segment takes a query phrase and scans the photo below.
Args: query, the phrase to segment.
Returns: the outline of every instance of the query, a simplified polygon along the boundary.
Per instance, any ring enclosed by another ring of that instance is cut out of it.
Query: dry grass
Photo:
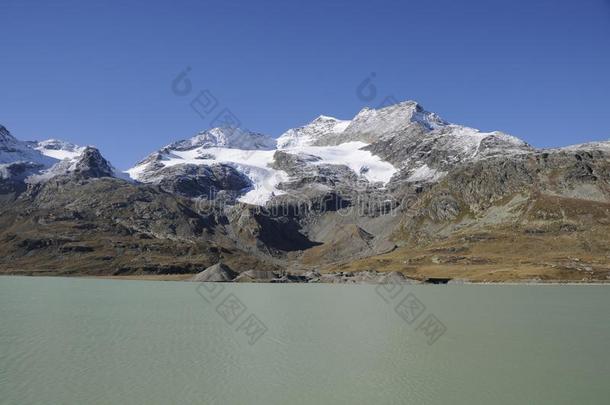
[[[399,271],[411,278],[420,279],[431,277],[447,277],[480,282],[498,282],[521,281],[536,279],[547,281],[610,281],[610,236],[607,227],[598,225],[578,230],[568,227],[555,226],[539,227],[499,227],[480,232],[466,231],[457,233],[446,239],[431,242],[423,246],[403,246],[389,253],[331,266],[324,267],[322,271],[362,271],[366,270],[387,271]]]

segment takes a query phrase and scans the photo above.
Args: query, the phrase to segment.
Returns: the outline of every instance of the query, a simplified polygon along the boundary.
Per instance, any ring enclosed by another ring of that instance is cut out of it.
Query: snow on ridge
[[[276,148],[276,140],[269,135],[253,132],[239,128],[223,128],[217,127],[199,133],[191,138],[175,142],[165,147],[164,149],[185,150],[202,147],[205,148],[219,147],[232,148],[246,150],[271,150]]]
[[[201,132],[191,138],[173,143],[150,155],[135,166],[125,171],[128,176],[134,180],[143,181],[146,174],[159,170],[163,168],[182,164],[207,165],[223,164],[232,166],[249,178],[254,187],[237,200],[247,203],[261,205],[273,196],[284,193],[276,187],[281,181],[286,181],[288,177],[285,172],[273,169],[269,165],[273,160],[273,156],[276,150],[277,140],[269,136],[238,128],[214,128]]]
[[[364,176],[369,182],[382,182],[384,185],[388,183],[397,170],[393,165],[368,151],[363,149],[367,144],[363,142],[355,141],[343,143],[335,146],[302,146],[285,149],[284,152],[295,154],[303,153],[321,158],[310,162],[315,165],[327,164],[334,165],[344,165],[348,167],[355,173]]]
[[[406,101],[378,109],[364,108],[351,120],[342,120],[322,114],[304,126],[287,130],[275,140],[265,135],[239,130],[228,134],[224,128],[215,128],[201,132],[192,138],[174,143],[149,156],[127,172],[133,179],[147,178],[152,181],[149,175],[164,167],[180,164],[212,165],[217,164],[231,165],[247,176],[254,186],[238,200],[254,204],[263,204],[273,196],[284,193],[279,188],[280,183],[289,180],[286,172],[272,168],[274,151],[280,150],[290,154],[307,154],[318,158],[307,162],[308,165],[343,165],[372,182],[387,184],[398,169],[391,164],[363,148],[385,137],[406,134],[406,142],[420,142],[420,136],[440,141],[427,143],[423,146],[431,145],[449,156],[449,161],[474,159],[504,153],[519,153],[532,149],[524,141],[501,132],[482,132],[476,129],[449,123],[434,113],[428,112],[418,102]],[[448,173],[420,162],[420,166],[409,173],[408,181],[436,181]],[[327,144],[331,146],[315,146]]]
[[[85,147],[76,145],[69,142],[53,139],[42,141],[34,143],[33,148],[46,156],[59,160],[69,159],[71,160],[80,157],[87,147]]]
[[[56,176],[65,174],[74,171],[78,165],[79,161],[90,147],[83,147],[64,141],[53,139],[42,141],[22,141],[14,138],[6,128],[0,125],[0,177],[4,178],[13,177],[30,183],[44,181]],[[19,170],[14,169],[21,166]]]
[[[25,142],[14,138],[6,128],[2,127],[0,129],[0,164],[7,165],[18,163],[28,163],[44,167],[49,166],[56,162],[56,159],[51,158],[44,155],[39,151],[33,148],[30,142]]]
[[[565,147],[554,148],[548,149],[554,151],[572,151],[585,150],[596,149],[610,152],[610,140],[605,141],[596,141],[578,144],[565,146]]]
[[[391,133],[399,132],[415,124],[419,124],[423,128],[429,131],[441,128],[449,124],[436,114],[426,111],[420,104],[414,101],[405,101],[377,109],[365,107],[354,117],[351,123],[345,131],[350,134],[365,133],[374,133],[380,136]]]
[[[334,117],[325,115],[320,115],[313,121],[321,120],[336,121],[340,121],[340,120]]]
[[[321,115],[308,124],[301,127],[289,129],[277,138],[277,149],[282,149],[299,146],[309,146],[320,140],[325,136],[342,133],[347,129],[351,121],[347,120],[341,120],[329,116]]]
[[[149,169],[150,161],[146,158],[134,166],[128,169],[123,171],[122,173],[129,178],[136,181],[142,181],[142,175],[146,173]]]
[[[234,167],[251,180],[252,187],[239,197],[237,201],[257,205],[263,205],[274,196],[285,194],[279,187],[280,183],[290,181],[290,177],[285,171],[272,168],[276,150],[246,150],[222,147],[201,147],[184,150],[165,150],[156,160],[142,163],[126,171],[131,178],[137,180],[142,180],[144,174],[151,170],[159,170],[158,164],[167,167],[184,164],[205,165],[225,164]],[[335,146],[298,146],[282,149],[285,153],[296,154],[305,154],[318,158],[309,160],[309,164],[316,165],[326,164],[347,166],[357,174],[364,176],[370,182],[380,182],[385,185],[397,171],[394,166],[368,151],[361,149],[368,144],[361,142],[348,142]]]
[[[527,143],[518,138],[499,131],[483,132],[477,129],[459,125],[451,124],[442,129],[441,133],[450,139],[452,145],[461,148],[466,156],[470,158],[475,158],[482,155],[489,156],[490,154],[501,153],[510,154],[523,152],[532,149]]]
[[[164,155],[163,159],[156,161],[165,167],[169,167],[182,164],[207,165],[223,164],[232,166],[248,177],[253,184],[253,188],[240,197],[238,201],[258,205],[262,205],[273,196],[285,193],[277,188],[278,184],[288,180],[288,175],[283,171],[274,169],[270,166],[275,150],[250,150],[222,147],[214,147],[202,146],[197,148],[181,151],[172,149],[171,154]],[[147,169],[148,164],[144,164],[128,170],[127,173],[137,181]]]
[[[450,125],[448,134],[457,146],[461,147],[464,153],[471,153],[471,157],[475,157],[479,152],[482,141],[487,137],[496,133],[489,133],[481,132],[477,129],[456,125]]]
[[[341,133],[345,131],[351,122],[352,121],[347,120],[343,120],[339,121],[338,119],[338,122],[334,125],[333,130],[334,133]]]

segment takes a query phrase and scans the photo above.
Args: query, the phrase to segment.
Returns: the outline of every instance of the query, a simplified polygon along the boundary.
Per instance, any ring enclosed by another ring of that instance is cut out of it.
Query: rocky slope
[[[234,128],[215,128],[157,150],[128,171],[129,179],[122,178],[94,147],[80,147],[59,141],[19,142],[4,127],[0,128],[0,265],[3,272],[18,273],[123,275],[130,274],[201,274],[201,279],[282,282],[298,281],[385,280],[377,272],[393,272],[414,280],[439,277],[484,281],[541,280],[607,281],[610,274],[610,142],[599,142],[545,150],[536,149],[519,139],[500,132],[485,132],[447,122],[410,100],[378,110],[364,109],[350,121],[321,116],[307,125],[286,131],[278,139]]]

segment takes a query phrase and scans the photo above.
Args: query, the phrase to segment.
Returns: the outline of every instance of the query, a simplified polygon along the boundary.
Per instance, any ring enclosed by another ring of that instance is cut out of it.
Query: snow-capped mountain
[[[53,139],[42,141],[21,141],[12,136],[5,127],[0,126],[0,178],[24,181],[31,183],[44,181],[56,176],[72,173],[90,177],[114,176],[115,169],[101,155],[98,150],[92,147],[84,147],[60,140]]]
[[[286,131],[277,141],[268,135],[217,127],[159,149],[127,171],[133,181],[122,181],[95,147],[83,147],[60,141],[24,142],[14,138],[4,127],[0,127],[0,224],[0,270],[31,271],[51,269],[94,272],[98,274],[193,273],[215,263],[228,261],[240,274],[235,280],[255,280],[260,277],[248,270],[274,269],[302,273],[309,271],[381,268],[404,271],[413,277],[436,276],[445,268],[461,277],[466,266],[482,269],[478,280],[488,280],[490,267],[512,269],[528,264],[526,274],[581,280],[584,274],[598,280],[608,280],[607,252],[610,218],[610,142],[595,142],[554,149],[534,149],[522,140],[499,131],[486,132],[445,121],[412,101],[384,108],[361,110],[351,121],[321,116],[306,125]],[[590,258],[586,267],[565,262],[570,257]]]
[[[322,115],[310,123],[302,127],[288,130],[278,138],[278,148],[282,149],[297,146],[323,146],[334,145],[354,141],[358,141],[370,144],[389,134],[395,134],[411,128],[418,128],[429,131],[450,125],[434,113],[430,113],[414,101],[406,101],[380,109],[364,108],[351,120],[340,120],[336,118]]]
[[[268,135],[237,128],[214,128],[198,133],[193,137],[174,142],[151,154],[122,176],[144,183],[157,184],[170,191],[196,198],[212,199],[221,196],[245,203],[263,205],[275,197],[290,193],[306,183],[306,189],[324,190],[339,186],[349,188],[352,183],[383,189],[392,182],[427,183],[439,181],[453,168],[466,162],[498,155],[529,153],[534,149],[518,138],[499,132],[481,132],[475,129],[449,123],[412,100],[379,109],[364,108],[350,121],[322,115],[304,126],[287,130],[277,140]],[[2,126],[0,132],[0,173],[3,177],[38,182],[63,174],[79,172],[78,168],[85,155],[100,163],[98,170],[79,170],[83,173],[112,174],[120,178],[103,157],[83,147],[54,139],[40,142],[24,142],[16,139]]]
[[[272,160],[276,145],[276,140],[270,136],[241,129],[229,128],[214,128],[199,133],[191,138],[175,142],[150,155],[126,172],[133,179],[141,182],[157,184],[187,181],[197,186],[187,188],[189,196],[206,198],[215,197],[218,191],[216,187],[223,184],[232,185],[227,190],[232,197],[242,194],[241,201],[257,204],[265,203],[271,196],[282,193],[275,186],[285,179],[282,172],[273,169],[267,165]],[[196,167],[206,167],[210,170],[197,170]],[[231,178],[222,179],[223,175]]]
[[[73,151],[55,149],[54,155],[66,156],[52,166],[32,175],[26,180],[31,183],[36,183],[45,181],[57,176],[65,175],[69,174],[88,178],[111,177],[116,177],[127,178],[120,174],[117,175],[114,168],[101,154],[96,148],[90,147],[75,147],[81,151],[78,154]]]
[[[304,126],[287,130],[276,140],[269,136],[242,130],[215,128],[200,133],[191,138],[173,143],[150,155],[127,172],[131,178],[145,183],[166,184],[179,181],[207,185],[203,187],[189,187],[189,196],[206,198],[217,193],[208,189],[209,184],[218,184],[217,175],[222,172],[232,176],[230,194],[241,202],[262,205],[274,197],[285,194],[290,187],[302,183],[303,176],[309,177],[308,184],[319,182],[326,188],[331,178],[331,183],[344,183],[347,172],[359,182],[384,187],[391,181],[434,182],[444,177],[451,168],[468,161],[503,154],[529,153],[533,148],[517,138],[500,132],[481,132],[475,129],[449,123],[412,100],[394,105],[379,109],[364,108],[350,121],[322,115]],[[191,169],[176,169],[185,165],[214,168],[211,172]],[[235,181],[237,174],[247,178],[247,186],[240,190],[234,187],[244,181]],[[280,164],[276,151],[282,151]],[[213,178],[202,179],[212,174]]]
[[[273,197],[285,194],[281,184],[290,181],[289,174],[275,165],[276,152],[281,149],[269,148],[277,142],[273,138],[259,134],[252,134],[253,139],[248,139],[248,133],[242,131],[239,135],[239,142],[226,142],[224,137],[218,137],[224,130],[220,128],[214,128],[191,138],[173,143],[150,155],[134,167],[127,171],[130,177],[140,182],[158,184],[171,182],[171,178],[182,182],[187,176],[191,183],[205,184],[218,182],[201,179],[211,173],[196,171],[188,166],[202,166],[212,168],[216,173],[223,167],[225,172],[235,177],[235,171],[248,179],[247,186],[240,190],[231,189],[232,194],[241,202],[258,205],[263,205]],[[347,142],[332,146],[313,146],[317,136],[321,137],[328,133],[324,130],[336,131],[346,127],[347,123],[328,117],[319,117],[306,127],[287,132],[282,139],[282,152],[297,155],[310,157],[306,160],[310,166],[337,166],[346,167],[369,181],[387,183],[396,171],[393,166],[363,149],[367,144],[357,141]],[[189,196],[207,198],[216,194],[215,190],[210,191],[207,187],[190,189]],[[234,171],[225,168],[230,166]]]
[[[476,129],[450,123],[441,118],[437,114],[426,111],[422,106],[413,101],[407,101],[379,109],[364,108],[354,117],[340,134],[329,134],[318,136],[316,145],[334,145],[356,141],[365,143],[364,148],[380,158],[394,165],[400,172],[394,181],[423,182],[435,182],[444,177],[449,170],[465,162],[488,157],[498,154],[510,155],[530,152],[534,149],[518,138],[497,131],[491,132],[482,132]]]

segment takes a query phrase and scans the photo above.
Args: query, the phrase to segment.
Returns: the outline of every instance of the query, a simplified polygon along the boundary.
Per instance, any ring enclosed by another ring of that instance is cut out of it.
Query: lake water
[[[602,286],[403,286],[338,285],[216,284],[52,278],[0,277],[0,403],[7,404],[199,404],[502,404],[610,404],[610,288]]]

